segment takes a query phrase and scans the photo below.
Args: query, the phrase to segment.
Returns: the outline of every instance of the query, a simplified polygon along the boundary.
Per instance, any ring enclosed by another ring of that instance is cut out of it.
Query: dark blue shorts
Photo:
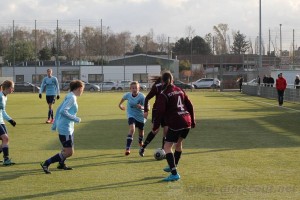
[[[128,118],[128,123],[129,125],[134,124],[136,125],[134,126],[141,130],[144,130],[144,123],[142,123],[138,121],[133,118],[129,117],[131,118]]]
[[[55,97],[57,96],[53,95],[46,95],[46,100],[48,104],[54,104],[55,102]]]
[[[64,135],[59,135],[59,138],[61,143],[63,147],[68,148],[72,148],[74,145],[74,135],[66,135],[68,136]]]
[[[0,124],[0,136],[6,134],[7,134],[7,130],[5,124]]]
[[[168,130],[165,141],[168,142],[170,142],[177,143],[177,142],[179,138],[180,137],[185,139],[186,138],[188,134],[190,129],[185,129],[177,131],[174,131],[170,129],[168,129]]]

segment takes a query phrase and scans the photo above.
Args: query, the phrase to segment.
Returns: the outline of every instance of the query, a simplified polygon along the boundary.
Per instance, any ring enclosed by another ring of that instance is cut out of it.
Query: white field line
[[[263,104],[269,105],[273,107],[278,107],[278,105],[276,104],[274,104],[266,102],[253,99],[254,98],[241,97],[234,96],[235,95],[228,93],[220,93],[225,96],[227,95],[228,96],[233,96],[236,98],[242,99],[243,101],[243,99],[246,100],[256,102]],[[300,110],[295,109],[286,107],[284,106],[280,107],[280,108],[293,111],[298,112],[300,112]]]

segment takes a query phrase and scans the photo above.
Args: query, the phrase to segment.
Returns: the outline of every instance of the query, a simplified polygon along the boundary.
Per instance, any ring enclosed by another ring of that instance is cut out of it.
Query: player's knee
[[[9,140],[9,138],[7,134],[5,134],[1,136],[2,144],[8,144]]]
[[[67,158],[73,155],[74,151],[73,149],[65,149],[64,152],[64,156]]]

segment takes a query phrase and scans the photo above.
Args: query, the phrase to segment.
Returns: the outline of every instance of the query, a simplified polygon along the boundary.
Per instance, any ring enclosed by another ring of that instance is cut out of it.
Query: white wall
[[[142,73],[148,73],[148,76],[159,76],[161,71],[161,66],[159,65],[155,65],[141,66],[137,65],[139,66],[125,66],[125,70],[123,66],[103,66],[103,70],[101,66],[87,66],[81,67],[80,75],[82,80],[87,81],[88,81],[88,75],[91,74],[102,74],[103,71],[104,77],[104,81],[113,81],[128,80],[132,80],[133,78],[133,74]]]
[[[293,87],[296,76],[296,75],[300,75],[300,70],[272,70],[271,72],[271,76],[274,78],[275,82],[278,77],[278,74],[281,73],[282,73],[284,78],[286,79],[287,83],[290,88]]]
[[[125,66],[125,78],[124,75],[124,66],[103,66],[103,72],[102,70],[102,66],[61,66],[57,68],[56,66],[52,67],[38,67],[26,66],[8,67],[6,66],[1,68],[2,73],[1,76],[6,77],[13,77],[13,75],[24,75],[24,82],[32,82],[32,75],[37,74],[47,74],[47,69],[50,68],[53,70],[53,75],[57,77],[60,83],[62,79],[62,71],[79,71],[80,79],[88,82],[88,75],[91,74],[104,74],[104,81],[111,81],[132,80],[133,78],[133,74],[140,73],[148,73],[148,77],[153,76],[159,76],[161,72],[161,67],[162,66],[158,65],[139,66],[137,66]],[[14,79],[15,82],[15,76]]]

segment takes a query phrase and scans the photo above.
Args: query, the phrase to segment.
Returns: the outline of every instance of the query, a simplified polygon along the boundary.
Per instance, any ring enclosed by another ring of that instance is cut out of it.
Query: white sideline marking
[[[230,96],[234,96],[236,98],[238,98],[252,101],[260,103],[269,105],[275,107],[279,107],[279,106],[274,104],[261,101],[252,99],[251,98],[243,97],[239,97],[232,95],[234,94],[231,94],[227,93],[228,97],[230,94]],[[293,111],[298,112],[300,112],[300,110],[295,109],[286,107],[284,106],[280,107],[280,108]],[[221,94],[225,96],[225,93],[221,93]]]

